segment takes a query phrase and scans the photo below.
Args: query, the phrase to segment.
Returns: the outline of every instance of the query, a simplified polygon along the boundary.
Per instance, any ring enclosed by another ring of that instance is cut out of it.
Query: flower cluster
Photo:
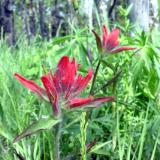
[[[120,31],[119,29],[114,29],[109,33],[106,26],[104,25],[103,24],[102,31],[102,38],[100,38],[100,37],[93,29],[92,31],[94,34],[96,39],[98,50],[102,53],[106,53],[113,54],[118,53],[122,51],[128,50],[132,50],[136,49],[134,47],[124,46],[120,46],[119,40],[118,39]]]
[[[84,89],[88,84],[91,79],[93,74],[93,70],[88,70],[88,74],[84,77],[80,74],[77,74],[77,72],[79,65],[76,63],[74,57],[71,62],[70,60],[69,62],[69,57],[65,56],[63,56],[60,60],[56,70],[54,74],[51,70],[48,74],[42,76],[41,78],[44,88],[41,87],[37,85],[34,81],[28,80],[23,77],[17,73],[15,73],[15,77],[26,87],[39,96],[44,99],[50,102],[52,105],[54,113],[57,117],[60,113],[63,106],[64,109],[70,109],[78,107],[97,107],[101,105],[101,103],[107,102],[115,99],[113,98],[115,97],[104,97],[94,98],[91,95],[86,98],[83,98],[77,97]]]

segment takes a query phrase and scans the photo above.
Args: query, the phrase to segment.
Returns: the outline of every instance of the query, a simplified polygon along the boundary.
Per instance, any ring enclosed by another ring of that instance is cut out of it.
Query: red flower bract
[[[84,89],[87,85],[91,79],[93,74],[92,70],[89,70],[87,75],[84,78],[82,75],[78,74],[77,73],[78,68],[79,64],[76,64],[74,57],[70,63],[68,56],[63,56],[60,61],[55,72],[49,71],[49,73],[41,77],[41,80],[43,84],[44,88],[39,87],[35,82],[26,79],[20,75],[16,73],[15,72],[15,76],[23,85],[42,98],[51,102],[52,104],[54,113],[56,116],[60,114],[61,110],[60,106],[63,104],[65,109],[80,107],[98,107],[102,103],[110,101],[114,99],[113,97],[102,97],[94,99],[92,96],[90,96],[86,98],[77,98],[77,97]]]
[[[120,44],[118,40],[119,35],[120,31],[119,29],[113,29],[109,34],[105,25],[103,25],[102,30],[102,40],[100,37],[93,29],[92,31],[94,34],[96,38],[97,46],[100,52],[105,52],[113,54],[118,53],[125,50],[134,50],[135,48],[127,46],[120,46]]]

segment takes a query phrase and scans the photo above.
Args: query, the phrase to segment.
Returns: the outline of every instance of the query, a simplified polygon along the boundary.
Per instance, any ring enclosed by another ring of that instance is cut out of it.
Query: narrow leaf
[[[101,143],[94,146],[93,149],[91,149],[90,153],[93,153],[100,149],[106,145],[111,143],[111,141],[106,141],[108,142]]]
[[[49,117],[47,118],[42,118],[39,120],[35,122],[30,125],[20,134],[13,140],[13,144],[14,143],[20,140],[25,137],[33,134],[39,131],[51,128],[51,127],[56,125],[56,124],[60,122],[60,119],[57,119],[53,117]]]

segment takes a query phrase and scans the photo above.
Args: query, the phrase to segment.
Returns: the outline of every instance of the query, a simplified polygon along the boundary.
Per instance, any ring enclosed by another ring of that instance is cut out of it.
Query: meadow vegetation
[[[160,32],[156,29],[146,32],[138,30],[133,32],[131,24],[126,20],[123,25],[120,23],[110,24],[109,29],[116,27],[121,28],[120,41],[122,45],[134,46],[136,49],[132,51],[124,51],[118,54],[110,54],[103,58],[97,76],[93,92],[95,97],[114,95],[116,98],[114,102],[105,103],[98,108],[89,111],[89,118],[87,124],[85,122],[85,112],[65,112],[65,118],[62,130],[62,136],[60,140],[60,150],[62,159],[83,159],[82,151],[87,152],[85,159],[92,159],[97,158],[97,160],[110,159],[125,160],[159,160],[160,154],[160,47]],[[61,57],[65,55],[76,58],[76,62],[80,64],[79,73],[86,75],[88,68],[95,70],[97,65],[100,54],[97,48],[96,41],[93,33],[86,27],[71,26],[70,30],[70,34],[53,38],[49,41],[41,41],[38,37],[34,39],[28,44],[24,37],[20,37],[15,46],[8,47],[4,38],[0,42],[0,159],[5,160],[21,159],[32,160],[52,160],[54,156],[54,139],[53,128],[36,133],[13,144],[13,139],[29,125],[43,117],[47,117],[52,114],[52,109],[49,103],[43,101],[19,83],[14,76],[15,71],[19,73],[28,79],[31,79],[42,85],[39,79],[46,71],[44,70],[55,69]],[[84,97],[89,94],[91,86],[91,81],[82,94]],[[101,32],[101,26],[98,25],[93,28],[100,34]],[[94,145],[86,151],[85,145]]]

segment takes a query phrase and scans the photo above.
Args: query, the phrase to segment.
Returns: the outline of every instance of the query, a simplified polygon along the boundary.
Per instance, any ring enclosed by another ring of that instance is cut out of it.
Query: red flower
[[[93,29],[92,31],[94,34],[96,39],[97,45],[98,48],[100,52],[104,52],[111,53],[111,54],[118,53],[125,50],[134,50],[135,48],[127,46],[120,46],[120,44],[118,40],[119,35],[120,31],[119,29],[113,29],[109,34],[105,25],[103,25],[102,30],[102,40],[100,37]]]
[[[39,87],[35,82],[26,79],[20,75],[16,73],[15,72],[15,76],[23,85],[42,98],[51,102],[52,104],[55,115],[59,115],[60,111],[60,106],[62,105],[66,106],[62,108],[68,109],[72,109],[73,108],[86,106],[89,107],[97,107],[102,103],[110,101],[114,99],[113,97],[102,97],[94,99],[92,96],[90,96],[86,98],[76,98],[84,89],[87,85],[91,79],[93,73],[90,69],[85,77],[81,77],[83,76],[77,73],[78,68],[79,64],[76,64],[74,57],[70,63],[68,56],[63,56],[65,57],[62,57],[57,67],[57,69],[54,74],[50,71],[47,75],[43,75],[41,78],[44,88]]]

